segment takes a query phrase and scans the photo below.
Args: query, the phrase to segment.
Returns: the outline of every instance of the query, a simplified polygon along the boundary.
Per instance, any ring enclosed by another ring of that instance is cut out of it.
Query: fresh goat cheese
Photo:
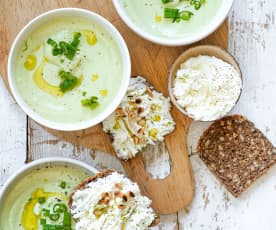
[[[187,115],[196,120],[209,121],[217,119],[225,115],[230,111],[237,101],[241,92],[242,80],[240,75],[233,66],[215,57],[205,56],[200,55],[189,59],[181,65],[180,69],[177,71],[173,89],[173,93],[179,105],[186,111]]]
[[[129,86],[126,95],[123,99],[117,110],[110,115],[107,119],[103,121],[103,127],[104,131],[110,133],[113,137],[113,142],[112,144],[118,156],[119,157],[126,160],[135,156],[135,155],[149,144],[154,145],[158,142],[164,140],[164,136],[170,133],[174,130],[175,123],[170,113],[170,100],[162,95],[162,94],[156,91],[148,84],[144,78],[140,77],[131,78]]]
[[[150,206],[152,201],[146,197],[141,195],[138,185],[122,175],[116,172],[114,172],[104,177],[100,178],[87,184],[85,188],[75,192],[72,198],[72,214],[74,219],[78,220],[76,224],[76,230],[97,230],[101,229],[110,230],[119,230],[123,229],[128,230],[144,230],[148,229],[155,219],[156,216],[153,210]]]

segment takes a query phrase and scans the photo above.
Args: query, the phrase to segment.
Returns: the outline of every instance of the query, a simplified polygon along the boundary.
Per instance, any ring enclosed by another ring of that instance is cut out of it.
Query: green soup
[[[191,35],[200,31],[205,26],[213,20],[222,4],[222,0],[206,0],[204,4],[197,10],[192,6],[190,6],[189,1],[182,1],[178,4],[173,6],[167,4],[163,4],[161,0],[121,0],[126,12],[134,23],[140,28],[152,35],[164,38],[178,38],[182,37],[186,35]],[[179,22],[172,22],[172,19],[164,19],[164,8],[176,8],[178,9],[192,12],[194,15],[187,21],[182,20]]]
[[[61,225],[63,221],[63,212],[59,212],[60,217],[56,220],[45,216],[43,209],[49,210],[49,214],[54,214],[53,209],[56,204],[65,205],[69,213],[69,209],[67,205],[69,195],[77,185],[91,174],[83,170],[70,166],[55,165],[53,166],[46,167],[30,172],[16,183],[4,198],[4,202],[0,204],[0,230],[39,230],[44,228],[40,222],[42,218],[49,224]],[[72,228],[74,225],[73,221],[71,221]]]
[[[23,45],[15,63],[15,79],[16,85],[25,102],[35,111],[45,119],[56,122],[69,123],[76,123],[90,119],[103,112],[112,99],[116,96],[117,90],[120,86],[122,82],[122,60],[119,48],[109,33],[99,25],[84,18],[65,17],[56,19],[50,23],[45,24],[33,32],[27,39]],[[56,48],[59,49],[62,43],[71,43],[76,33],[80,34],[79,43],[76,47],[76,51],[75,55],[71,60],[63,53],[54,53],[55,45],[47,42],[50,39],[56,43]],[[59,74],[61,70],[71,74],[78,79],[78,84],[64,93],[60,93],[59,88],[62,80]],[[98,106],[91,108],[82,105],[81,101],[92,97],[93,96],[98,97]]]

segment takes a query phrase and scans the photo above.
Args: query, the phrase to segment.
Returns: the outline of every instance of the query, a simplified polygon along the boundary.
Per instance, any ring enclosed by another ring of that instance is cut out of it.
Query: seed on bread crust
[[[131,191],[129,191],[128,194],[130,197],[135,197],[135,194]]]
[[[122,184],[118,183],[116,183],[115,186],[117,189],[122,190]]]
[[[122,197],[123,201],[126,202],[128,201],[128,199],[126,195],[124,194]]]

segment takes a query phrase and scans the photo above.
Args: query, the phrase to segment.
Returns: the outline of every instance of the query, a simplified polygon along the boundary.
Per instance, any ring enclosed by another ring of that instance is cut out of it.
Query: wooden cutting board
[[[57,8],[64,7],[75,7],[87,9],[98,13],[106,18],[113,23],[123,36],[129,48],[132,62],[132,75],[141,75],[146,77],[153,85],[157,90],[163,92],[167,97],[167,76],[168,69],[172,63],[180,53],[184,51],[187,47],[163,47],[144,40],[131,31],[122,21],[114,9],[111,0],[49,0],[45,1],[31,0],[13,0],[15,1],[2,0],[0,3],[0,69],[3,79],[8,87],[6,70],[7,58],[11,44],[16,35],[25,24],[34,17],[46,11]],[[143,193],[150,197],[153,201],[153,207],[158,213],[163,214],[174,213],[190,204],[194,195],[194,180],[192,171],[189,160],[186,142],[186,134],[192,120],[180,113],[174,106],[171,111],[176,122],[176,130],[165,138],[165,142],[170,155],[171,167],[171,172],[169,176],[164,179],[156,180],[150,177],[146,171],[142,157],[139,155],[135,158],[126,162],[121,160],[121,162],[126,172],[130,178],[138,183]],[[101,126],[96,126],[82,131],[74,132],[63,132],[46,129],[51,133],[62,139],[77,145],[110,153],[115,155],[109,137],[103,133]],[[223,22],[225,23],[214,33],[199,44],[219,45],[226,49],[228,42],[228,33],[227,22]]]

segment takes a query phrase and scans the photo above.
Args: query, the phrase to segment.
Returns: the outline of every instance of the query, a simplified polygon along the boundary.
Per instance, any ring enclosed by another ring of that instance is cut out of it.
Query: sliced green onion
[[[174,19],[178,17],[179,15],[179,9],[171,8],[164,8],[164,18],[170,18]]]
[[[28,48],[28,44],[26,40],[24,43],[24,47],[23,52],[27,50]]]
[[[194,3],[194,6],[196,10],[200,9],[201,6],[201,2],[197,1]]]
[[[46,224],[44,225],[43,226],[43,230],[65,230],[64,226],[62,225],[58,225]],[[71,230],[71,228],[69,229]]]
[[[60,187],[63,189],[67,188],[66,187],[66,183],[67,182],[63,181],[60,183]]]
[[[51,45],[53,48],[57,47],[57,43],[52,39],[50,37],[47,41],[47,44]]]
[[[65,212],[64,214],[63,221],[63,225],[67,227],[71,227],[71,216],[69,212]]]
[[[48,217],[50,214],[50,210],[48,209],[43,208],[42,211],[43,215],[46,217]]]
[[[46,223],[46,219],[40,219],[40,223],[41,225],[45,225]]]
[[[206,0],[191,0],[190,3],[190,5],[193,5],[196,10],[199,10],[201,7],[203,3],[204,5],[205,1]]]
[[[49,218],[53,221],[55,221],[59,219],[60,215],[59,213],[53,213],[55,214],[50,214]]]
[[[186,21],[190,20],[191,16],[195,15],[190,11],[182,11],[180,14],[180,16],[182,20],[186,20]]]
[[[46,202],[46,198],[44,197],[39,197],[38,200],[39,205],[40,204],[44,204]]]
[[[72,60],[78,50],[78,48],[77,48],[80,42],[81,33],[77,32],[73,34],[73,40],[70,42],[60,41],[59,44],[57,42],[50,38],[47,40],[47,44],[51,45],[52,47],[52,55],[55,56],[64,54],[69,60]]]
[[[81,104],[86,107],[88,107],[92,110],[96,109],[99,105],[98,98],[99,97],[93,96],[91,97],[90,98],[81,100]]]
[[[67,209],[67,208],[65,204],[55,204],[53,208],[53,212],[56,213],[63,213],[68,210]]]
[[[78,78],[69,72],[67,72],[63,70],[59,71],[59,76],[61,79],[62,80],[59,86],[61,91],[64,92],[70,91],[71,90],[78,85],[79,81]],[[65,185],[66,187],[66,184]]]

